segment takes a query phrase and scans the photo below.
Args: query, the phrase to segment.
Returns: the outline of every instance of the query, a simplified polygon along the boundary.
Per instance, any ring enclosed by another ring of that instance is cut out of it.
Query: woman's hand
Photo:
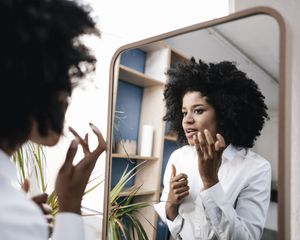
[[[74,134],[76,138],[72,141],[67,153],[65,161],[58,174],[56,181],[55,190],[58,197],[59,212],[72,212],[80,214],[81,212],[81,202],[85,189],[95,165],[97,160],[102,152],[106,149],[106,144],[100,131],[94,124],[89,124],[98,139],[98,145],[94,151],[90,151],[88,141],[88,134],[85,135],[84,139],[80,137],[78,133],[72,128],[68,129]],[[72,163],[77,151],[78,145],[79,144],[83,147],[84,158],[76,165],[74,167]]]
[[[51,235],[53,227],[53,221],[52,210],[51,206],[47,204],[48,194],[46,193],[41,193],[43,194],[36,195],[31,198],[32,201],[40,208],[44,215],[48,224],[49,232],[49,236]],[[30,183],[28,179],[26,178],[21,186],[25,193],[28,193],[30,188]]]
[[[213,138],[210,132],[206,128],[203,133],[199,132],[193,136],[194,144],[196,148],[198,156],[198,170],[204,186],[204,189],[207,189],[219,182],[218,176],[218,172],[221,164],[221,159],[223,151],[226,147],[224,138],[219,134],[216,135],[216,142]]]
[[[32,201],[34,201],[39,207],[42,211],[48,223],[49,234],[49,238],[51,236],[53,229],[53,222],[54,218],[51,213],[52,213],[52,208],[48,203],[47,205],[48,194],[44,193],[37,195],[32,197]]]
[[[178,214],[178,206],[189,193],[189,188],[188,184],[187,175],[182,173],[176,175],[176,169],[174,165],[172,163],[171,168],[171,174],[169,186],[169,190],[168,199],[166,205],[166,212],[167,218],[173,221],[176,217]]]

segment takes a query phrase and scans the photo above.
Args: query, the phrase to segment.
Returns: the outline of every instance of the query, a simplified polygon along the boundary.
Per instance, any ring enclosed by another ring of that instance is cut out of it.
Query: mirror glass
[[[108,232],[113,231],[125,219],[123,227],[128,230],[128,235],[132,234],[132,227],[139,228],[138,219],[142,225],[149,239],[169,239],[170,235],[167,227],[159,218],[152,205],[159,202],[163,186],[164,171],[170,155],[175,150],[181,146],[177,144],[175,135],[169,131],[169,125],[162,120],[165,112],[163,97],[164,84],[168,81],[165,73],[168,68],[179,62],[183,62],[194,56],[196,60],[201,59],[206,62],[218,62],[226,60],[235,62],[238,68],[243,71],[256,82],[264,95],[270,118],[266,123],[252,150],[262,156],[270,162],[272,170],[271,202],[262,239],[276,239],[277,231],[277,205],[278,157],[278,109],[279,77],[279,27],[277,21],[272,17],[263,13],[189,32],[146,44],[136,46],[120,53],[114,66],[114,92],[112,97],[113,111],[113,124],[110,187],[110,200]],[[133,215],[128,209],[136,208]],[[128,172],[129,177],[123,173]]]

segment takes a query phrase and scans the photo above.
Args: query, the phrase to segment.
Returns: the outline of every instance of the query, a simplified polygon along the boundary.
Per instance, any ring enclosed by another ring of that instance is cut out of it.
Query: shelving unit
[[[138,196],[145,195],[152,195],[156,193],[157,192],[152,190],[145,191],[147,190],[138,190],[136,194],[134,194]],[[132,187],[128,187],[130,188],[125,188],[124,191],[121,192],[120,196],[127,196],[131,194],[133,189]]]
[[[133,167],[141,162],[145,163],[138,166],[136,170],[137,171],[134,179],[130,186],[127,187],[119,196],[128,196],[131,192],[132,188],[136,186],[141,186],[134,199],[134,202],[146,201],[152,204],[158,202],[161,194],[161,180],[164,173],[164,168],[167,161],[164,151],[164,147],[170,142],[176,149],[176,135],[165,135],[165,122],[162,120],[165,113],[163,97],[164,84],[166,83],[166,71],[173,64],[187,60],[188,58],[179,53],[163,42],[158,42],[143,46],[138,49],[133,49],[122,53],[115,67],[115,73],[118,73],[115,79],[115,96],[114,111],[124,113],[121,123],[114,131],[120,134],[114,134],[115,140],[121,136],[124,140],[133,140],[137,142],[137,150],[140,149],[140,142],[143,125],[151,125],[154,130],[152,153],[151,156],[140,156],[138,150],[136,154],[128,154],[112,153],[112,160],[113,170],[118,168],[121,172],[128,160]],[[156,231],[147,221],[156,226],[158,221],[158,217],[153,207],[147,207],[140,211],[141,218],[140,219],[148,235],[149,239],[156,239],[157,234]],[[112,179],[120,176],[122,172],[117,173],[113,173]],[[134,103],[137,107],[133,107]]]
[[[114,158],[130,159],[131,160],[138,160],[153,161],[158,160],[158,158],[156,157],[148,157],[136,155],[130,155],[115,153],[113,153],[112,156]]]
[[[176,142],[177,140],[177,136],[171,135],[166,135],[164,138],[165,140],[172,141]]]
[[[139,86],[144,87],[148,87],[160,85],[163,85],[163,83],[156,79],[146,75],[142,73],[130,68],[123,65],[120,65],[119,72],[119,78],[129,83]]]

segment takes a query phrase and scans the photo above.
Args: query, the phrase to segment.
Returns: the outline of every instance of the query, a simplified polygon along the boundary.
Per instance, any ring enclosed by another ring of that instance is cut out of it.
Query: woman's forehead
[[[202,95],[200,91],[191,91],[186,93],[185,93],[182,100],[184,101],[182,101],[183,105],[185,103],[196,102],[203,103],[207,104],[207,97]]]

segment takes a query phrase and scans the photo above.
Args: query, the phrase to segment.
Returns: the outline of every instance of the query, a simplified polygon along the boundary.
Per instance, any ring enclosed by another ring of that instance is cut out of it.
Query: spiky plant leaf
[[[143,162],[128,171],[127,166],[115,187],[111,190],[110,195],[110,202],[109,225],[109,236],[112,240],[127,239],[135,239],[135,234],[139,238],[137,239],[148,240],[148,238],[144,228],[139,220],[136,215],[140,210],[151,205],[147,202],[142,202],[132,203],[133,200],[139,190],[140,190],[141,186],[132,186],[131,190],[127,196],[122,199],[121,196],[126,183],[133,177],[136,175],[139,170],[135,170],[140,166],[145,163]],[[121,233],[121,237],[120,237],[117,233]]]

